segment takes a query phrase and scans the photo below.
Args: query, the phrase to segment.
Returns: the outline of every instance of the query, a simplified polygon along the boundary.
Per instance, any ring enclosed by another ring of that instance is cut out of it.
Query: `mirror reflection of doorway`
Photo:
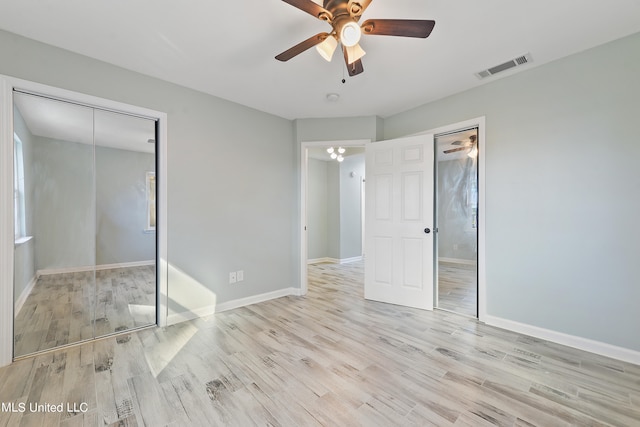
[[[14,256],[14,357],[19,357],[145,326],[156,324],[157,301],[155,212],[156,126],[155,120],[85,106],[28,93],[14,92],[14,193],[16,242]]]
[[[435,136],[436,158],[436,204],[437,240],[436,249],[438,266],[437,271],[437,308],[474,317],[478,316],[478,162],[479,151],[478,128],[473,128]]]

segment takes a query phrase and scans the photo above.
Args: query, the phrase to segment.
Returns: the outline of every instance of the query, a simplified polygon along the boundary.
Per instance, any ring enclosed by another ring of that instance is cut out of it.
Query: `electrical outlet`
[[[236,272],[237,280],[237,282],[240,282],[244,280],[244,271],[242,270],[240,270]]]
[[[237,281],[237,276],[236,272],[230,272],[229,275],[229,282],[230,284],[238,282]]]

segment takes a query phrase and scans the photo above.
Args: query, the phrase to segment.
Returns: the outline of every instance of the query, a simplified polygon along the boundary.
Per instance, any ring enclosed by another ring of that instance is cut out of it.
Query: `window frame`
[[[14,131],[14,180],[13,184],[14,192],[14,237],[16,242],[27,237],[26,228],[25,185],[24,164],[24,159],[23,142]]]

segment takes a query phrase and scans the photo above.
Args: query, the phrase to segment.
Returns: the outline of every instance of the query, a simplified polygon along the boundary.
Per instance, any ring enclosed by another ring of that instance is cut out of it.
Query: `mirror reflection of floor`
[[[95,274],[95,289],[93,285],[93,272],[78,272],[44,275],[39,277],[32,291],[18,313],[14,321],[14,337],[15,341],[14,354],[17,357],[108,334],[155,323],[156,288],[155,265],[97,270]]]
[[[439,308],[475,317],[477,316],[477,266],[465,264],[439,261],[438,274],[438,306]]]

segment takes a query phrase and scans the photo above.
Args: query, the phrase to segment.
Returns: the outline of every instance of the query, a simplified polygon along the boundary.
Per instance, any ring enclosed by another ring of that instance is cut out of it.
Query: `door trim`
[[[431,134],[439,134],[453,132],[457,130],[474,127],[478,127],[478,145],[479,149],[478,164],[478,273],[478,320],[486,323],[487,313],[486,255],[485,251],[486,233],[486,226],[485,177],[486,169],[485,160],[487,156],[487,147],[485,133],[485,116],[479,117],[424,131],[412,135]],[[437,260],[434,260],[435,265],[437,266]],[[433,269],[436,274],[438,269]]]
[[[307,259],[308,255],[307,224],[307,198],[308,190],[307,186],[308,158],[308,149],[311,148],[336,146],[337,145],[344,147],[359,147],[371,143],[371,139],[360,139],[356,140],[311,141],[305,141],[301,142],[300,151],[300,196],[299,200],[300,220],[299,228],[300,238],[300,255],[299,259],[300,277],[300,295],[306,295],[308,291],[308,268]]]
[[[13,216],[13,89],[36,93],[71,102],[89,105],[99,108],[155,119],[157,124],[157,166],[159,178],[157,184],[157,250],[156,261],[158,278],[157,305],[157,326],[166,326],[168,293],[167,220],[167,114],[162,112],[54,87],[12,77],[0,75],[0,181],[2,185],[0,189],[0,367],[10,364],[13,359],[13,340],[14,292],[13,285],[14,241]]]

